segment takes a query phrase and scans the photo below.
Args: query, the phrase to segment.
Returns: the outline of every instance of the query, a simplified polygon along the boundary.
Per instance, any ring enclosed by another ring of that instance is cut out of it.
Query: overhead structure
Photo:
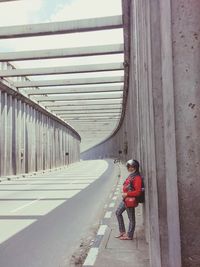
[[[34,60],[60,58],[74,57],[91,56],[103,55],[112,54],[118,54],[123,53],[123,45],[121,44],[115,44],[111,45],[94,46],[82,47],[70,48],[56,49],[52,49],[33,51],[12,52],[4,53],[0,53],[0,56],[1,62],[10,61],[11,61]]]
[[[16,82],[12,84],[17,88],[39,87],[50,86],[54,86],[73,85],[81,85],[96,84],[119,83],[123,82],[123,76],[114,77],[110,77],[89,78],[76,78],[57,80],[52,80],[28,81]]]
[[[2,2],[6,2],[17,1],[21,1],[19,0],[0,0],[0,4]]]
[[[122,27],[122,16],[110,16],[108,17],[103,17],[91,19],[85,19],[69,21],[57,22],[48,23],[44,23],[28,25],[12,26],[4,27],[0,27],[0,39],[14,38],[25,37],[42,36],[47,35],[64,34],[69,33],[84,32],[114,29]]]
[[[0,76],[7,77],[29,76],[40,75],[64,74],[80,73],[97,72],[109,71],[122,70],[124,68],[122,63],[107,63],[103,64],[95,64],[75,66],[57,67],[42,68],[18,69],[4,70],[0,70]]]
[[[120,16],[115,16],[66,21],[14,26],[0,27],[0,39],[23,38],[38,38],[41,36],[55,36],[63,33],[67,39],[67,34],[94,32],[98,33],[103,31],[121,29],[121,42],[115,43],[110,39],[110,43],[102,44],[99,43],[86,46],[47,49],[35,50],[0,52],[0,61],[4,67],[0,68],[0,77],[7,81],[17,91],[32,99],[52,113],[71,125],[81,136],[82,140],[82,146],[81,150],[83,151],[102,141],[112,134],[118,125],[123,112],[123,100],[126,95],[125,91],[127,66],[124,64],[126,48],[123,42],[123,29],[126,30],[121,14]],[[75,58],[85,63],[71,64],[61,64],[59,60],[70,60]],[[31,61],[43,63],[43,59],[49,62],[45,66],[32,67]],[[101,57],[101,61],[94,64],[94,57]],[[30,67],[23,66],[19,68],[20,63],[27,63]],[[56,65],[50,63],[56,59],[59,61]],[[113,56],[111,61],[107,60],[109,56]]]

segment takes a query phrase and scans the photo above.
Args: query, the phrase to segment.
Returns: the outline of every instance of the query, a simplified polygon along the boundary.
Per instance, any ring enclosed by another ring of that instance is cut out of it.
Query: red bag
[[[126,197],[124,200],[126,208],[128,208],[137,207],[138,205],[137,199],[134,197]]]

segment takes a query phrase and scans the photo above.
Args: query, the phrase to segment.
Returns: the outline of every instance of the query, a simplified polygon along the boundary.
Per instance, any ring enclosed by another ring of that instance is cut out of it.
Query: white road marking
[[[96,258],[98,254],[98,248],[91,248],[85,261],[83,265],[84,266],[93,266],[95,262]]]
[[[110,218],[112,213],[111,211],[107,211],[104,217],[105,218]]]
[[[113,202],[111,202],[109,206],[111,208],[115,206],[115,203]]]
[[[115,195],[112,199],[112,200],[116,200],[117,198]]]
[[[39,198],[26,204],[11,211],[9,212],[14,213],[20,210],[33,204],[41,200],[42,199],[46,198],[44,197],[40,197],[42,198]]]
[[[104,235],[107,228],[107,225],[101,225],[97,233],[97,235]]]

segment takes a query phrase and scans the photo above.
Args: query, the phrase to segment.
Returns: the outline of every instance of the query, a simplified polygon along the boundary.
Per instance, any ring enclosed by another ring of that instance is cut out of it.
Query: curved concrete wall
[[[146,188],[145,218],[147,239],[149,243],[151,264],[152,267],[195,267],[200,266],[199,248],[200,244],[199,234],[200,216],[200,196],[199,192],[200,184],[199,174],[200,170],[200,91],[199,87],[200,79],[199,71],[200,61],[200,33],[199,24],[200,4],[198,0],[191,1],[183,0],[164,0],[141,1],[136,0],[130,1],[131,5],[130,11],[131,23],[130,41],[131,45],[131,55],[129,63],[129,91],[125,117],[122,125],[118,132],[109,139],[92,149],[81,154],[82,158],[121,157],[123,161],[132,158],[137,158],[141,163],[145,178]],[[124,152],[119,155],[118,150]]]
[[[69,126],[32,102],[32,101],[1,83],[0,86],[0,165],[0,176],[16,175],[17,174],[33,172],[41,170],[49,169],[69,164],[80,160],[80,136]]]

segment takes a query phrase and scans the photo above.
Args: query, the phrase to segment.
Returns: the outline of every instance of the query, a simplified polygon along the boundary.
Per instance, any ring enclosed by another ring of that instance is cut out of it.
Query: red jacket
[[[123,192],[128,194],[127,195],[127,196],[134,197],[140,196],[140,195],[142,191],[142,180],[141,176],[138,175],[133,178],[130,176],[128,176],[128,177],[125,181],[123,185]],[[132,185],[133,191],[128,191],[128,187],[130,183],[130,182],[132,178]]]

